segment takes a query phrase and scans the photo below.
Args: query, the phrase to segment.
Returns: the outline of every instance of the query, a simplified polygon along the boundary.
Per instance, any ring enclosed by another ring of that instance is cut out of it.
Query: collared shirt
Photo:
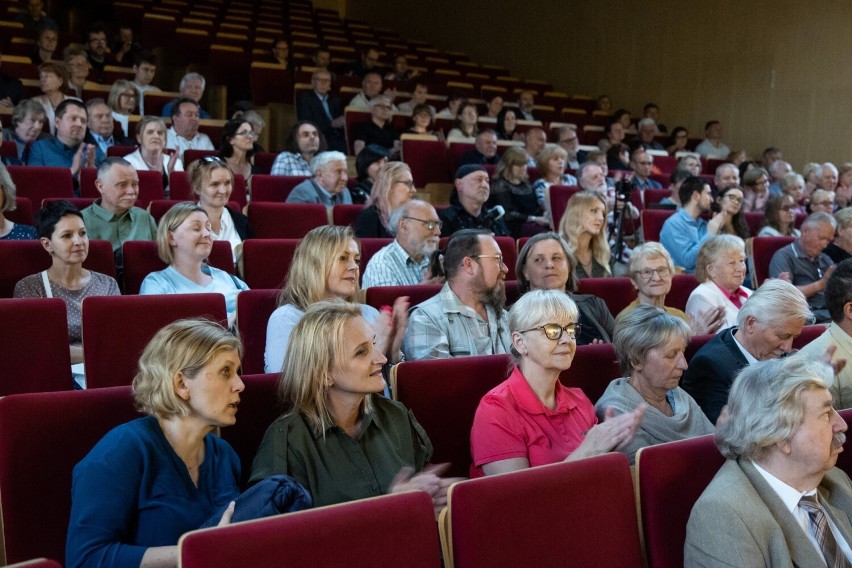
[[[79,148],[79,144],[72,146],[67,146],[56,137],[49,137],[49,138],[38,140],[32,144],[29,159],[27,165],[36,166],[71,167],[74,156]]]
[[[167,132],[167,139],[166,148],[177,150],[180,158],[183,159],[183,154],[187,149],[200,150],[215,150],[215,149],[210,139],[206,134],[199,132],[191,139],[187,139],[177,134],[173,127],[170,127]]]
[[[683,208],[679,208],[676,213],[669,217],[664,223],[660,235],[660,242],[670,254],[675,265],[683,267],[687,273],[695,273],[697,255],[701,244],[712,236],[707,231],[707,222],[699,217],[695,220]]]
[[[112,135],[107,138],[105,138],[91,131],[92,140],[93,139],[102,153],[106,155],[108,148],[116,144]]]
[[[288,176],[313,176],[309,164],[300,153],[285,152],[280,153],[276,158],[271,169],[271,175]]]
[[[235,227],[234,222],[227,207],[224,207],[220,219],[220,233],[213,233],[214,240],[224,240],[231,244],[232,252],[235,265],[241,256],[243,242]]]
[[[750,294],[742,287],[738,287],[733,293],[731,293],[721,287],[717,283],[713,282],[717,289],[738,308],[742,308],[742,302],[749,297]]]
[[[709,139],[706,139],[697,145],[695,152],[704,157],[714,159],[726,159],[730,152],[729,147],[723,143],[718,143],[718,145],[714,145]]]
[[[769,275],[774,278],[784,272],[790,273],[793,285],[798,286],[811,284],[821,279],[828,268],[834,264],[830,257],[822,252],[814,259],[808,257],[804,252],[799,238],[789,245],[783,247],[774,253],[769,266]],[[818,322],[830,320],[825,300],[825,291],[821,290],[809,296],[807,301]]]
[[[632,181],[634,187],[642,191],[649,189],[661,189],[662,185],[658,181],[648,178],[643,179],[636,176],[634,176]],[[643,196],[643,203],[644,201],[644,194]]]
[[[817,500],[820,501],[815,488],[805,492],[801,492],[792,487],[763,468],[755,462],[751,463],[777,495],[787,509],[793,516],[821,557],[823,556],[821,547],[810,528],[810,522],[809,515],[798,504],[803,496],[817,496]],[[852,560],[852,550],[835,523],[826,512],[826,517],[832,533],[846,558]]]
[[[735,343],[738,348],[745,358],[749,365],[757,363],[758,361],[739,341],[736,336],[737,328],[731,330],[731,336]]]
[[[470,477],[479,477],[483,476],[482,465],[511,458],[526,458],[531,467],[563,461],[582,443],[588,430],[597,423],[593,406],[580,389],[564,387],[558,380],[554,386],[556,407],[551,410],[541,402],[517,366],[508,379],[485,395],[477,408],[471,432],[471,450],[473,461]]]
[[[362,280],[362,286],[365,288],[373,286],[387,286],[416,285],[422,282],[424,269],[429,265],[429,258],[425,256],[420,262],[415,261],[401,246],[398,241],[394,241],[376,252],[367,264]]]
[[[843,359],[852,362],[852,338],[837,322],[832,322],[824,333],[803,347],[799,352],[804,356],[816,359],[820,358],[829,346],[836,346],[836,351],[834,355],[834,360]],[[848,363],[840,372],[835,374],[833,381],[828,387],[832,395],[835,407],[839,409],[852,408],[852,363]]]
[[[130,240],[156,240],[157,226],[152,216],[142,209],[135,207],[120,214],[113,214],[102,207],[100,199],[81,211],[89,238],[94,239],[108,240],[112,243],[114,251],[120,249],[123,243]]]
[[[287,203],[316,203],[331,207],[335,205],[346,204],[352,204],[352,199],[348,188],[344,188],[342,193],[337,194],[333,194],[324,189],[312,179],[308,179],[295,186],[285,201]]]
[[[329,120],[333,120],[334,118],[331,113],[328,101],[328,94],[321,94],[316,91],[314,91],[315,96],[319,99],[323,108],[324,112],[329,119]]]
[[[443,358],[509,353],[511,344],[508,322],[508,313],[504,310],[499,318],[491,306],[486,306],[488,321],[484,320],[477,311],[461,302],[447,282],[438,294],[411,309],[406,333],[403,344],[403,351],[407,360]]]
[[[338,426],[333,425],[320,432],[300,413],[289,412],[281,416],[269,427],[257,452],[252,468],[250,482],[256,482],[276,474],[286,474],[305,487],[312,495],[316,507],[386,494],[401,467],[411,467],[417,474],[432,457],[432,445],[426,433],[410,412],[401,403],[376,395],[372,395],[372,412],[362,414],[360,432],[353,438]]]

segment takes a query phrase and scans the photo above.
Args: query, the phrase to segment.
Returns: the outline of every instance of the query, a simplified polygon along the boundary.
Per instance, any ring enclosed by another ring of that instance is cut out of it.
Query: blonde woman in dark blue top
[[[178,566],[177,542],[183,533],[198,528],[215,513],[230,502],[219,524],[227,524],[233,512],[233,500],[239,495],[240,462],[234,450],[214,433],[214,429],[234,424],[243,384],[237,372],[242,352],[240,341],[220,325],[206,320],[179,320],[161,329],[146,347],[139,361],[139,370],[133,382],[133,396],[138,409],[149,415],[117,427],[105,435],[73,470],[72,507],[66,547],[66,567],[123,567]]]

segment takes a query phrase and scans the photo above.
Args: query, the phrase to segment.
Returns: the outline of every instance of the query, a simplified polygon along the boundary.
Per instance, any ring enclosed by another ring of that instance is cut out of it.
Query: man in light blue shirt
[[[679,190],[679,197],[683,205],[677,212],[665,221],[660,234],[660,241],[670,254],[675,265],[683,267],[687,273],[695,273],[698,252],[702,244],[711,237],[718,234],[728,215],[723,211],[717,214],[709,223],[700,217],[702,213],[709,212],[713,199],[709,184],[701,178],[693,176],[685,180]]]
[[[286,199],[286,203],[318,203],[330,207],[337,205],[353,203],[351,195],[346,185],[348,181],[347,163],[345,154],[334,151],[318,153],[311,162],[311,170],[314,177],[296,185]]]

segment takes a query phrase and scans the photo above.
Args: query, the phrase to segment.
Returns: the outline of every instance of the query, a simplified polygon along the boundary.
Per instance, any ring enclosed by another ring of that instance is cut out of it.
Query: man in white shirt
[[[196,101],[187,97],[178,100],[172,108],[172,126],[168,129],[166,147],[177,151],[180,158],[183,159],[183,154],[187,149],[200,150],[216,150],[207,134],[199,133],[199,106]]]
[[[151,84],[154,78],[156,71],[156,60],[154,55],[148,51],[142,51],[137,57],[133,67],[134,74],[133,84],[139,94],[139,115],[145,115],[144,108],[144,94],[149,91],[160,91],[159,88]]]
[[[705,128],[705,140],[698,145],[695,150],[697,153],[706,158],[717,159],[726,159],[730,153],[730,147],[721,142],[722,132],[722,127],[719,121],[713,120],[706,123]]]

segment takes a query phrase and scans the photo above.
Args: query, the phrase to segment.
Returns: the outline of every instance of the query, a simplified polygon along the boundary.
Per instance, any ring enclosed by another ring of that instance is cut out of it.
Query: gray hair
[[[828,224],[835,228],[837,227],[837,222],[832,214],[821,212],[816,212],[809,215],[804,221],[802,225],[802,230],[806,227],[813,227],[824,224]]]
[[[179,84],[179,92],[185,87],[186,83],[192,80],[200,80],[202,90],[206,89],[206,81],[203,75],[199,73],[195,72],[189,72],[183,76]]]
[[[389,105],[392,104],[391,99],[388,95],[381,94],[372,98],[369,102],[371,108],[378,104],[383,102]]]
[[[5,166],[0,162],[0,190],[2,190],[3,196],[3,204],[2,211],[14,211],[16,208],[16,186]]]
[[[672,315],[661,308],[649,305],[639,305],[632,310],[619,314],[616,323],[613,336],[613,343],[622,372],[627,376],[631,375],[637,364],[644,364],[649,351],[653,349],[667,345],[674,340],[681,340],[685,349],[691,337],[691,332],[688,324],[680,318]]]
[[[576,176],[578,183],[582,183],[582,179],[586,169],[592,166],[601,167],[597,162],[587,161],[582,164],[579,167],[576,171]]]
[[[761,285],[744,303],[737,315],[737,324],[740,328],[744,327],[748,318],[753,317],[764,326],[779,324],[795,318],[806,322],[813,321],[813,314],[803,293],[795,285],[780,279],[770,279]]]
[[[266,123],[262,115],[255,110],[249,109],[244,111],[240,111],[234,114],[233,118],[239,118],[244,121],[247,122],[253,126],[257,126],[261,129],[265,128]]]
[[[785,169],[791,167],[789,163],[783,160],[775,160],[769,167],[769,172],[775,177],[782,167]]]
[[[834,217],[837,224],[837,229],[839,230],[849,228],[852,224],[852,207],[848,207],[841,209],[834,213]]]
[[[102,181],[106,177],[113,166],[117,165],[133,167],[131,163],[122,157],[113,156],[105,158],[98,168],[96,178]]]
[[[696,279],[700,282],[706,282],[709,278],[707,271],[707,267],[723,255],[739,252],[745,255],[745,244],[742,238],[734,235],[726,234],[720,234],[710,238],[703,243],[699,249],[696,261],[696,269],[695,273]]]
[[[655,122],[652,118],[648,117],[646,117],[638,121],[637,126],[637,130],[643,128],[641,127],[649,125],[654,126],[655,130],[657,127]]]
[[[629,261],[628,271],[632,279],[634,274],[638,269],[638,266],[647,260],[660,257],[664,258],[667,262],[672,275],[676,274],[673,261],[668,251],[660,243],[653,241],[648,241],[633,249]]]
[[[571,321],[576,322],[579,316],[579,311],[575,303],[563,290],[533,290],[525,294],[512,306],[509,316],[509,328],[512,333],[530,329],[549,323],[555,323],[563,321]],[[512,347],[512,354],[516,361],[522,356]]]
[[[333,162],[340,161],[346,163],[346,155],[338,151],[326,151],[318,154],[313,158],[310,164],[310,168],[313,175],[315,176],[319,170]]]
[[[824,169],[828,168],[829,169],[833,170],[835,175],[839,175],[839,172],[837,168],[834,164],[830,162],[826,162],[818,166],[816,170],[817,175],[821,178],[824,173]]]
[[[827,389],[833,378],[833,372],[830,366],[823,362],[797,355],[790,357],[762,361],[749,365],[742,370],[730,389],[727,408],[728,416],[717,423],[715,439],[719,451],[728,459],[742,458],[751,459],[759,458],[767,448],[792,437],[803,421],[805,409],[802,394],[806,391],[814,389]]]
[[[715,175],[717,178],[721,177],[722,173],[726,169],[730,169],[735,170],[739,175],[739,171],[737,166],[732,163],[726,163],[728,162],[720,164],[715,171]]]
[[[794,183],[799,183],[804,191],[805,185],[805,181],[802,175],[795,172],[789,172],[782,177],[779,182],[782,191],[786,191],[788,187]]]
[[[411,199],[390,213],[389,218],[389,227],[391,234],[396,235],[399,223],[403,217],[410,216],[412,209],[416,207],[427,206],[432,207],[431,204],[425,201],[416,199]]]
[[[14,108],[11,120],[13,128],[15,128],[26,119],[27,115],[31,114],[35,117],[41,115],[44,121],[46,118],[44,108],[39,102],[33,99],[22,99]]]

